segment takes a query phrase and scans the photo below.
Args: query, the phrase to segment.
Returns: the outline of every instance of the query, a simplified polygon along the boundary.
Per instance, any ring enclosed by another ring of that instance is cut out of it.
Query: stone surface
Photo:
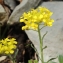
[[[52,27],[47,27],[42,30],[41,29],[42,36],[47,30],[48,32],[44,39],[44,46],[48,46],[47,47],[44,51],[44,55],[45,61],[46,61],[51,58],[53,57],[57,57],[60,53],[61,54],[63,55],[63,9],[62,11],[63,6],[63,2],[59,2],[55,1],[56,2],[45,2],[40,5],[41,6],[43,6],[47,8],[51,11],[53,12],[53,14],[51,18],[52,18],[56,21],[54,22]],[[37,32],[30,30],[31,31],[26,31],[28,35],[31,40],[32,41],[33,41],[39,53],[40,53],[39,50],[40,52],[39,47],[39,42]],[[58,59],[54,60],[58,63],[57,60]]]
[[[4,3],[9,6],[11,10],[15,10],[14,9],[17,5],[16,0],[4,0]]]
[[[3,6],[0,5],[0,24],[3,24],[8,21],[9,15],[9,9],[7,7],[6,9],[8,12],[5,11],[3,7]]]
[[[19,22],[19,19],[20,17],[23,13],[28,11],[32,8],[38,7],[36,6],[38,5],[40,1],[43,1],[41,0],[22,0],[21,4],[20,4],[17,6],[16,7],[10,17],[8,21],[8,23],[12,23],[11,24],[14,22]]]
[[[5,12],[4,8],[0,5],[0,13]]]

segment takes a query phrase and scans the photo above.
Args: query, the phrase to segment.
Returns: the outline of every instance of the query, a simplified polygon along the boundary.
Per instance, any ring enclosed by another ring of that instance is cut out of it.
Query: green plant
[[[0,23],[0,54],[8,56],[13,63],[16,63],[15,58],[16,60],[16,56],[18,52],[17,45],[16,47],[17,43],[17,42],[15,38],[7,38],[9,37],[5,38],[6,36],[6,32],[8,31],[9,25],[8,23],[7,26],[3,25]],[[4,29],[3,31],[3,26],[5,26]]]
[[[8,39],[10,38],[7,38],[0,40],[0,54],[3,54],[9,56],[9,57],[13,63],[17,63],[15,61],[16,56],[18,52],[18,48],[17,50],[16,47],[17,49],[16,43],[17,45],[17,42],[15,38],[12,38]],[[15,50],[16,48],[16,50],[16,52],[14,53]],[[13,57],[12,54],[13,54],[15,55]]]
[[[63,63],[63,55],[59,55],[58,57],[59,63]]]
[[[25,12],[21,18],[20,16],[20,22],[24,22],[25,24],[26,25],[22,27],[22,30],[31,30],[29,29],[36,31],[38,34],[40,45],[40,59],[42,63],[49,63],[50,61],[50,60],[46,62],[44,61],[43,52],[43,50],[47,47],[43,47],[43,40],[45,36],[47,33],[47,31],[42,37],[41,32],[41,31],[44,27],[48,26],[51,27],[53,22],[54,22],[54,20],[50,18],[52,14],[52,12],[50,12],[47,8],[43,7],[40,7],[36,9],[33,9],[30,11],[26,13]],[[40,27],[41,24],[42,27]],[[32,61],[28,62],[31,63],[31,62]],[[52,61],[51,63],[53,63]],[[34,60],[34,62],[35,62],[35,61]],[[37,63],[37,62],[36,61],[36,63]]]

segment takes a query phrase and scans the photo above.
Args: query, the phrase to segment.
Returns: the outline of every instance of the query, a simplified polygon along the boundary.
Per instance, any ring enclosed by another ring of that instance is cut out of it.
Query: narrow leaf
[[[63,63],[63,55],[59,55],[58,59],[59,61],[59,63]]]

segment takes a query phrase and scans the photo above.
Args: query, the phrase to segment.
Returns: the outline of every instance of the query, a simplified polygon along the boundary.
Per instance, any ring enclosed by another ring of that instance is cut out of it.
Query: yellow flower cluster
[[[16,49],[16,46],[17,42],[15,38],[10,38],[12,39],[6,38],[7,39],[2,40],[4,39],[0,40],[0,54],[13,54],[14,53],[14,49]]]
[[[43,7],[38,7],[37,9],[33,9],[30,11],[26,13],[25,12],[21,18],[20,16],[20,22],[24,22],[26,25],[22,27],[22,30],[29,29],[37,30],[38,29],[38,25],[41,23],[46,26],[52,26],[52,24],[54,21],[54,20],[50,18],[52,14],[52,12],[50,12],[47,8]]]

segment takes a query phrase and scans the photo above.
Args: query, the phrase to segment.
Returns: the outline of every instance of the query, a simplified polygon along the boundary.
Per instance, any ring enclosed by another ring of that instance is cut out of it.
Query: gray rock
[[[0,4],[0,23],[1,23],[5,22],[7,18],[7,14],[6,14],[4,9]]]
[[[0,13],[5,12],[4,8],[0,5]]]
[[[4,0],[4,3],[9,6],[11,10],[15,10],[14,9],[16,6],[17,5],[15,0]]]
[[[3,7],[3,6],[0,5],[0,24],[3,24],[8,21],[9,15],[9,11],[7,7],[6,9],[8,12],[5,11]]]
[[[60,2],[56,1],[54,2],[45,2],[40,5],[41,6],[43,6],[47,8],[51,11],[53,12],[53,14],[51,18],[53,18],[55,22],[54,22],[52,27],[46,27],[42,30],[41,31],[42,36],[47,30],[48,32],[44,39],[44,46],[48,46],[46,47],[48,48],[44,49],[44,57],[46,62],[48,59],[56,57],[60,54],[62,54],[63,56],[63,2]],[[35,45],[40,55],[39,45],[39,41],[37,32],[30,30],[25,32],[27,33],[27,34],[31,40]],[[56,60],[53,61],[56,61],[58,63],[58,62],[57,58]]]
[[[2,56],[1,58],[0,56],[0,61],[4,61],[2,60],[6,59],[6,56]]]
[[[13,24],[11,23],[18,22],[19,22],[19,19],[21,15],[25,12],[29,11],[31,8],[35,8],[42,0],[22,0],[21,4],[16,7],[10,17],[8,21],[8,23]]]

